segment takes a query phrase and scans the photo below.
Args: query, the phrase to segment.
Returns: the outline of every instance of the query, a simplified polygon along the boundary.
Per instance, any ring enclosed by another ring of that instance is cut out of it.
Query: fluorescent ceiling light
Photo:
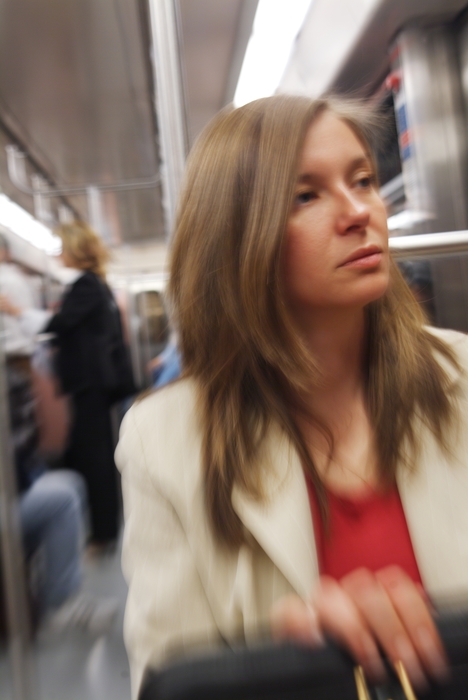
[[[311,11],[306,19],[278,88],[282,93],[301,94],[313,98],[317,98],[330,88],[338,74],[345,64],[351,52],[355,49],[358,39],[378,7],[385,6],[389,8],[389,18],[394,12],[393,5],[404,6],[404,2],[377,0],[316,0]],[[419,4],[408,0],[407,5]],[[423,0],[419,5],[424,6]]]
[[[51,230],[37,220],[21,207],[15,203],[2,193],[0,196],[0,224],[28,242],[50,255],[58,255],[61,251],[61,243],[60,238],[54,235]]]
[[[258,98],[272,95],[278,87],[291,53],[296,38],[303,24],[306,15],[311,4],[311,0],[259,0],[251,35],[244,59],[234,99],[234,105],[239,106]]]

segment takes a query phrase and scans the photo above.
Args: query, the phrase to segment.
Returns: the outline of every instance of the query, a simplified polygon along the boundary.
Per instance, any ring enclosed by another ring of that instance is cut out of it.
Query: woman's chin
[[[364,283],[361,292],[362,296],[361,301],[362,305],[364,306],[381,298],[386,294],[389,286],[389,275],[385,272],[373,276],[367,280],[363,280]]]

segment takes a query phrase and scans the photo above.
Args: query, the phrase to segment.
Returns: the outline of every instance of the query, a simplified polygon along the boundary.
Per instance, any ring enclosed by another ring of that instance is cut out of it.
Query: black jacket
[[[90,272],[85,272],[70,288],[65,294],[60,311],[51,318],[44,331],[56,334],[56,344],[58,348],[56,369],[65,393],[75,393],[85,389],[101,387],[106,389],[112,380],[109,374],[108,328],[109,299],[112,299],[110,290],[98,276]]]

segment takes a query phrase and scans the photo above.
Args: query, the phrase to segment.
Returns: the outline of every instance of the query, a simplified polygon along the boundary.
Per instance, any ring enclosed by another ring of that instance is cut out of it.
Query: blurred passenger
[[[39,430],[39,450],[42,456],[55,457],[63,451],[69,424],[69,414],[67,401],[57,390],[57,380],[53,370],[50,346],[47,342],[37,342],[36,336],[52,315],[50,311],[40,308],[36,294],[29,277],[23,272],[19,266],[12,262],[7,239],[0,234],[0,293],[1,339],[9,368],[15,370],[32,388],[34,396],[34,414]]]
[[[324,631],[347,648],[372,681],[384,680],[381,649],[391,662],[402,660],[414,685],[423,686],[427,676],[443,678],[448,670],[427,597],[458,592],[468,596],[468,417],[468,340],[463,334],[426,328],[422,313],[389,254],[386,210],[379,193],[373,146],[379,118],[355,103],[277,96],[221,112],[196,143],[189,160],[173,245],[169,291],[183,360],[184,378],[136,403],[125,416],[116,456],[121,469],[126,521],[122,564],[129,583],[125,628],[136,696],[145,667],[160,665],[175,649],[182,653],[195,641],[205,644],[254,640],[271,621],[273,635],[319,644]]]
[[[150,369],[152,376],[152,383],[154,388],[159,388],[178,379],[181,373],[181,361],[180,352],[177,345],[177,340],[174,333],[170,338],[165,348],[150,364]]]
[[[78,474],[64,470],[47,472],[45,463],[38,450],[39,433],[33,383],[32,357],[35,351],[34,336],[50,315],[39,307],[33,288],[26,274],[11,261],[8,240],[0,234],[0,310],[2,314],[2,349],[5,354],[12,442],[18,494],[19,517],[26,556],[28,560],[40,551],[40,573],[35,577],[37,585],[36,595],[40,616],[46,618],[48,625],[60,630],[70,627],[83,629],[96,633],[104,632],[111,624],[117,612],[117,605],[114,599],[98,600],[81,594],[82,572],[81,561],[83,542],[83,522],[86,501],[85,486]]]
[[[108,259],[108,252],[100,238],[85,223],[77,222],[60,226],[57,232],[62,240],[62,259],[65,266],[76,270],[76,279],[65,293],[60,310],[47,324],[43,331],[56,334],[57,354],[57,370],[63,391],[72,397],[73,422],[64,461],[66,465],[83,476],[87,486],[90,511],[90,542],[96,552],[103,551],[116,541],[119,523],[118,486],[113,454],[114,450],[110,413],[109,384],[108,311],[112,296],[105,279],[105,265]]]
[[[117,477],[113,455],[114,449],[110,410],[112,403],[134,392],[132,371],[123,338],[119,311],[105,278],[105,264],[108,259],[108,252],[100,238],[85,223],[77,222],[60,226],[56,233],[62,238],[62,258],[64,265],[75,272],[72,281],[64,295],[60,309],[42,328],[43,332],[54,333],[57,348],[56,367],[63,392],[71,396],[73,418],[64,461],[67,467],[78,472],[84,477],[87,487],[90,512],[90,552],[103,553],[114,547],[119,527],[119,507]],[[19,301],[2,298],[0,309],[24,323],[28,320],[26,310]]]
[[[62,457],[65,450],[71,422],[70,402],[67,396],[63,394],[60,388],[60,383],[56,375],[54,359],[55,352],[51,338],[46,336],[36,338],[36,346],[32,358],[32,381],[36,407],[36,415],[39,431],[39,441],[38,450],[47,462],[49,466],[53,468],[62,464]]]
[[[9,242],[5,236],[0,233],[0,300],[1,326],[1,340],[8,363],[17,367],[27,367],[30,372],[30,360],[34,347],[34,334],[44,323],[46,316],[39,306],[35,291],[28,277],[11,258]],[[27,310],[25,317],[20,317],[16,309]]]
[[[16,393],[16,414],[23,417],[23,425],[17,428],[25,450],[29,455],[29,442],[36,444],[37,434],[37,425],[32,388],[32,368],[31,359],[35,348],[34,333],[19,315],[19,308],[38,315],[37,327],[41,326],[47,317],[39,308],[34,290],[26,274],[11,259],[9,243],[5,236],[0,235],[0,341],[5,358],[8,377],[15,377],[15,382],[22,390]],[[18,468],[19,485],[21,489],[30,483],[30,466],[24,470],[20,458]]]
[[[14,367],[7,366],[7,382],[12,443],[18,493],[19,520],[27,562],[39,555],[39,564],[36,560],[34,595],[40,617],[46,629],[60,632],[71,628],[99,634],[104,633],[112,624],[118,609],[118,603],[113,599],[96,599],[81,593],[82,573],[81,561],[84,531],[83,525],[86,508],[86,488],[80,476],[74,472],[65,470],[46,472],[37,448],[38,435],[31,384],[24,375]]]
[[[20,520],[26,553],[29,557],[41,546],[44,550],[44,560],[43,575],[39,579],[38,603],[42,612],[59,605],[78,589],[81,581],[80,564],[80,529],[81,517],[77,503],[76,487],[64,475],[54,474],[47,475],[45,463],[38,454],[38,427],[32,383],[33,373],[31,359],[35,348],[34,331],[42,325],[47,317],[38,307],[34,291],[27,276],[11,259],[8,240],[0,234],[0,303],[2,336],[0,340],[5,356],[13,452],[19,501]],[[31,314],[36,314],[34,323],[29,323]],[[19,314],[19,307],[24,311],[24,318]]]

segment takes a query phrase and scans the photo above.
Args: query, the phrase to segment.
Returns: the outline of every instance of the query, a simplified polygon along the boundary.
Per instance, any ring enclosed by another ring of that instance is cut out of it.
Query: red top
[[[422,584],[397,486],[388,493],[372,492],[368,495],[352,498],[339,496],[328,490],[330,525],[330,532],[327,537],[320,517],[315,491],[311,481],[306,478],[312,513],[320,572],[333,577],[338,580],[356,568],[364,567],[372,571],[376,571],[390,565],[398,565],[417,583]]]

